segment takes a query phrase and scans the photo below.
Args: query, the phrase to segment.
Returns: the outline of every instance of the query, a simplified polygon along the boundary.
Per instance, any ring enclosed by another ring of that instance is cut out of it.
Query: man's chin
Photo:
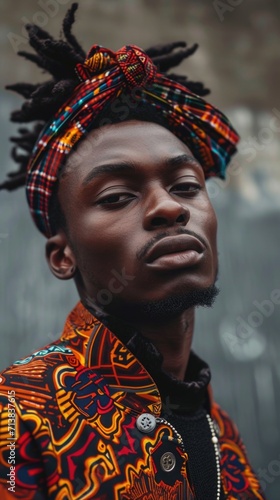
[[[118,297],[114,297],[114,300],[108,305],[104,309],[107,313],[118,317],[128,322],[147,321],[155,322],[169,320],[178,316],[185,312],[188,309],[201,306],[204,307],[212,307],[220,289],[214,284],[207,288],[197,290],[193,290],[183,293],[179,293],[163,299],[157,300],[152,300],[144,302],[134,302],[124,301]]]

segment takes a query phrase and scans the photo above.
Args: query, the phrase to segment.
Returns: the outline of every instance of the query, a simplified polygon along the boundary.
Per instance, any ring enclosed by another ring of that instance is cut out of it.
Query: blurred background
[[[211,366],[215,398],[230,414],[237,424],[245,442],[252,463],[259,476],[268,499],[279,500],[280,496],[280,338],[280,282],[279,259],[280,237],[280,71],[280,0],[199,0],[81,0],[74,31],[86,50],[95,42],[115,50],[127,43],[133,43],[146,48],[154,44],[177,40],[200,43],[199,52],[181,65],[180,71],[204,83],[212,92],[208,99],[228,114],[241,136],[240,152],[229,169],[225,183],[215,180],[208,184],[208,190],[219,219],[220,294],[213,309],[198,310],[194,348]],[[72,282],[59,282],[49,272],[44,256],[45,241],[33,225],[27,208],[24,189],[12,193],[0,192],[0,284],[1,290],[0,311],[1,333],[0,369],[57,338],[67,314],[79,298]],[[16,133],[16,126],[9,123],[9,112],[21,105],[21,98],[3,89],[6,84],[21,81],[36,82],[45,78],[36,67],[16,55],[17,50],[29,50],[23,24],[35,22],[55,36],[59,35],[62,19],[72,0],[0,0],[1,51],[1,168],[0,181],[15,167],[10,159],[9,135]]]

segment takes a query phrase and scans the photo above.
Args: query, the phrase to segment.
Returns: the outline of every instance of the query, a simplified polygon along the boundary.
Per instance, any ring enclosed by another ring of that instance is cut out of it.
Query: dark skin
[[[189,358],[194,328],[194,306],[167,319],[152,319],[146,314],[137,314],[137,304],[144,302],[163,301],[178,294],[187,294],[194,290],[202,290],[214,284],[217,275],[216,218],[206,190],[203,170],[186,145],[164,127],[153,123],[134,120],[106,126],[99,130],[91,132],[72,155],[72,164],[76,168],[68,168],[60,180],[58,197],[67,222],[67,230],[60,230],[48,240],[46,248],[48,262],[53,274],[61,279],[75,278],[81,300],[88,308],[98,302],[96,297],[105,297],[102,307],[110,312],[116,303],[121,319],[127,320],[125,312],[133,303],[135,309],[131,325],[152,341],[163,356],[163,368],[177,378],[183,380]],[[104,305],[107,296],[105,290],[110,291],[111,303]],[[116,276],[125,274],[126,278],[120,282]]]

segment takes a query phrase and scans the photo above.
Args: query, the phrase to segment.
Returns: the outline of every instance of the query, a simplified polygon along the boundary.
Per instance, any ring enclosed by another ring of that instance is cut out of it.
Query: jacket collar
[[[113,399],[127,408],[138,413],[151,412],[157,416],[161,414],[162,407],[166,410],[166,404],[180,413],[193,412],[203,404],[207,406],[210,412],[209,392],[210,370],[207,364],[193,353],[191,353],[185,382],[180,382],[161,370],[162,357],[153,345],[139,333],[135,333],[125,344],[110,329],[94,316],[79,302],[67,318],[61,340],[65,341],[79,360],[81,366],[99,373],[100,388],[103,392],[105,386]]]
[[[67,318],[61,338],[71,349],[73,353],[78,359],[82,367],[99,372],[100,378],[99,384],[102,391],[106,388],[110,395],[119,405],[127,408],[137,413],[150,412],[157,416],[161,414],[161,399],[159,391],[154,381],[141,363],[117,337],[103,324],[96,318],[79,302],[71,312]]]

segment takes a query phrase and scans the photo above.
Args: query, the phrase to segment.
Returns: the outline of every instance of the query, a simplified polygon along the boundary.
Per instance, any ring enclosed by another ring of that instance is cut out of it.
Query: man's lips
[[[200,254],[204,251],[204,247],[202,243],[195,237],[187,234],[182,235],[165,237],[153,245],[153,246],[147,253],[145,261],[150,264],[160,257],[171,254],[177,254],[192,251],[196,252]]]

